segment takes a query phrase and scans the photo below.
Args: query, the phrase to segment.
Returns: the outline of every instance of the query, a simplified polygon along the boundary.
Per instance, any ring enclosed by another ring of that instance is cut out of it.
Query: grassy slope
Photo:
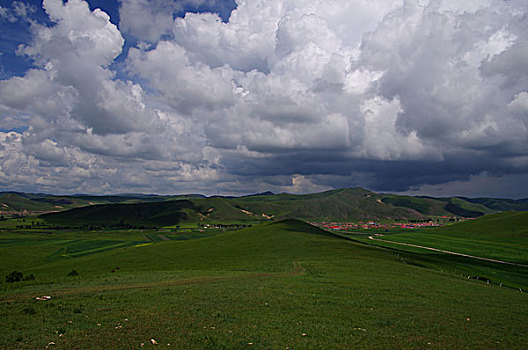
[[[503,212],[482,217],[477,219],[448,226],[383,236],[383,239],[413,244],[478,256],[523,264],[528,264],[528,212]],[[525,268],[503,267],[498,270],[494,269],[495,273],[484,270],[484,274],[493,274],[495,279],[499,279],[501,274],[511,271],[515,276],[512,280],[518,285],[523,274],[528,274]],[[415,249],[410,249],[399,246],[393,246],[400,249],[420,251]],[[506,272],[500,272],[503,268]]]
[[[1,210],[6,210],[21,211],[25,210],[30,211],[43,211],[58,210],[53,203],[41,202],[36,201],[11,193],[4,193],[0,195],[0,203],[4,204],[0,209]]]
[[[455,237],[459,237],[483,239],[491,241],[502,242],[507,241],[513,243],[520,243],[528,246],[528,211],[513,212],[509,211],[485,216],[478,219],[455,224],[441,229],[444,234]]]
[[[526,294],[460,279],[419,267],[402,263],[401,256],[334,237],[298,221],[285,221],[197,240],[179,242],[163,241],[144,246],[121,248],[76,257],[50,258],[58,243],[46,244],[46,240],[61,240],[60,235],[30,236],[43,242],[9,257],[11,264],[27,262],[30,254],[34,262],[25,265],[24,272],[36,274],[37,280],[8,286],[2,283],[4,301],[0,302],[0,319],[5,326],[0,331],[0,347],[13,349],[43,347],[53,340],[56,348],[139,348],[142,342],[150,346],[150,339],[177,348],[247,348],[250,342],[257,348],[426,348],[487,348],[491,347],[522,348],[528,328],[525,316],[528,311]],[[123,232],[110,239],[132,241],[141,238],[136,232]],[[32,299],[38,295],[52,295],[52,301],[40,302]],[[14,235],[8,250],[25,241]],[[73,267],[81,274],[77,277],[65,277]],[[105,237],[103,233],[93,233],[95,241]],[[115,274],[109,271],[117,266],[121,267]],[[7,258],[1,253],[2,267]]]

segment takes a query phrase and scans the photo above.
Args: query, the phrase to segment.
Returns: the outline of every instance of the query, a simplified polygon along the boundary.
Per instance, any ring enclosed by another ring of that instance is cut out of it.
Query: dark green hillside
[[[146,227],[175,225],[188,218],[187,212],[195,209],[193,202],[188,200],[182,200],[178,201],[153,202],[130,204],[105,204],[73,209],[63,212],[46,214],[39,216],[50,224],[69,226],[87,225],[106,226],[146,226]]]

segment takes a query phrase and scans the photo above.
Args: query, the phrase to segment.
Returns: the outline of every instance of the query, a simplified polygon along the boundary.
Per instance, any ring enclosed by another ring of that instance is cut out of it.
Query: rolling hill
[[[237,208],[231,204],[229,200],[222,198],[211,198],[207,199],[186,199],[157,202],[122,203],[93,205],[55,213],[44,214],[39,217],[49,224],[64,226],[89,226],[123,228],[172,226],[189,223],[196,224],[242,222],[249,222],[262,221],[262,217],[256,217]]]
[[[400,220],[413,219],[425,219],[432,216],[447,216],[476,217],[497,212],[494,208],[528,209],[528,205],[520,201],[493,199],[471,201],[467,199],[455,197],[445,198],[417,197],[380,194],[359,188],[334,190],[303,195],[261,193],[257,195],[238,197],[213,197],[205,198],[198,195],[177,196],[99,197],[80,197],[85,200],[112,202],[103,205],[89,206],[62,212],[43,215],[43,219],[52,224],[71,225],[99,225],[144,226],[148,227],[178,225],[183,223],[206,224],[251,222],[261,222],[291,218],[313,221],[336,221],[390,219]]]

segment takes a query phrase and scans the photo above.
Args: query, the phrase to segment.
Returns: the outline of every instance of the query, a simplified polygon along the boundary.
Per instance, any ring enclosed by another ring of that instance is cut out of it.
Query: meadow
[[[155,230],[77,231],[59,231],[52,233],[5,230],[0,235],[1,275],[5,276],[14,270],[36,277],[32,280],[1,284],[0,318],[3,326],[0,331],[0,347],[10,349],[56,348],[67,349],[168,347],[190,349],[269,348],[273,349],[360,348],[522,348],[528,332],[526,317],[528,310],[527,294],[515,289],[465,278],[431,263],[439,255],[420,252],[392,250],[351,241],[296,220],[285,220],[230,232],[192,233],[161,233]],[[526,271],[520,271],[516,284],[528,285]],[[468,269],[477,268],[482,264],[461,259]],[[36,300],[49,295],[50,300]],[[73,269],[79,274],[69,277]],[[445,265],[451,257],[443,257]]]

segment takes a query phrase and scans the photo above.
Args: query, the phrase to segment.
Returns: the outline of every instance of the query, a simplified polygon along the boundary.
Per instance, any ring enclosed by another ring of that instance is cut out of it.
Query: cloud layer
[[[179,18],[182,2],[155,0],[122,0],[119,29],[101,9],[91,11],[86,1],[43,0],[43,6],[53,24],[31,23],[33,41],[19,48],[18,54],[33,59],[36,67],[19,76],[0,81],[0,184],[3,188],[65,192],[159,192],[249,193],[266,190],[298,192],[315,191],[334,187],[361,186],[384,191],[414,191],[418,193],[486,195],[491,185],[501,189],[491,195],[528,196],[525,185],[528,175],[528,10],[523,1],[433,1],[291,0],[240,0],[227,22],[214,13],[188,13]],[[123,53],[124,34],[135,37],[138,44]]]

